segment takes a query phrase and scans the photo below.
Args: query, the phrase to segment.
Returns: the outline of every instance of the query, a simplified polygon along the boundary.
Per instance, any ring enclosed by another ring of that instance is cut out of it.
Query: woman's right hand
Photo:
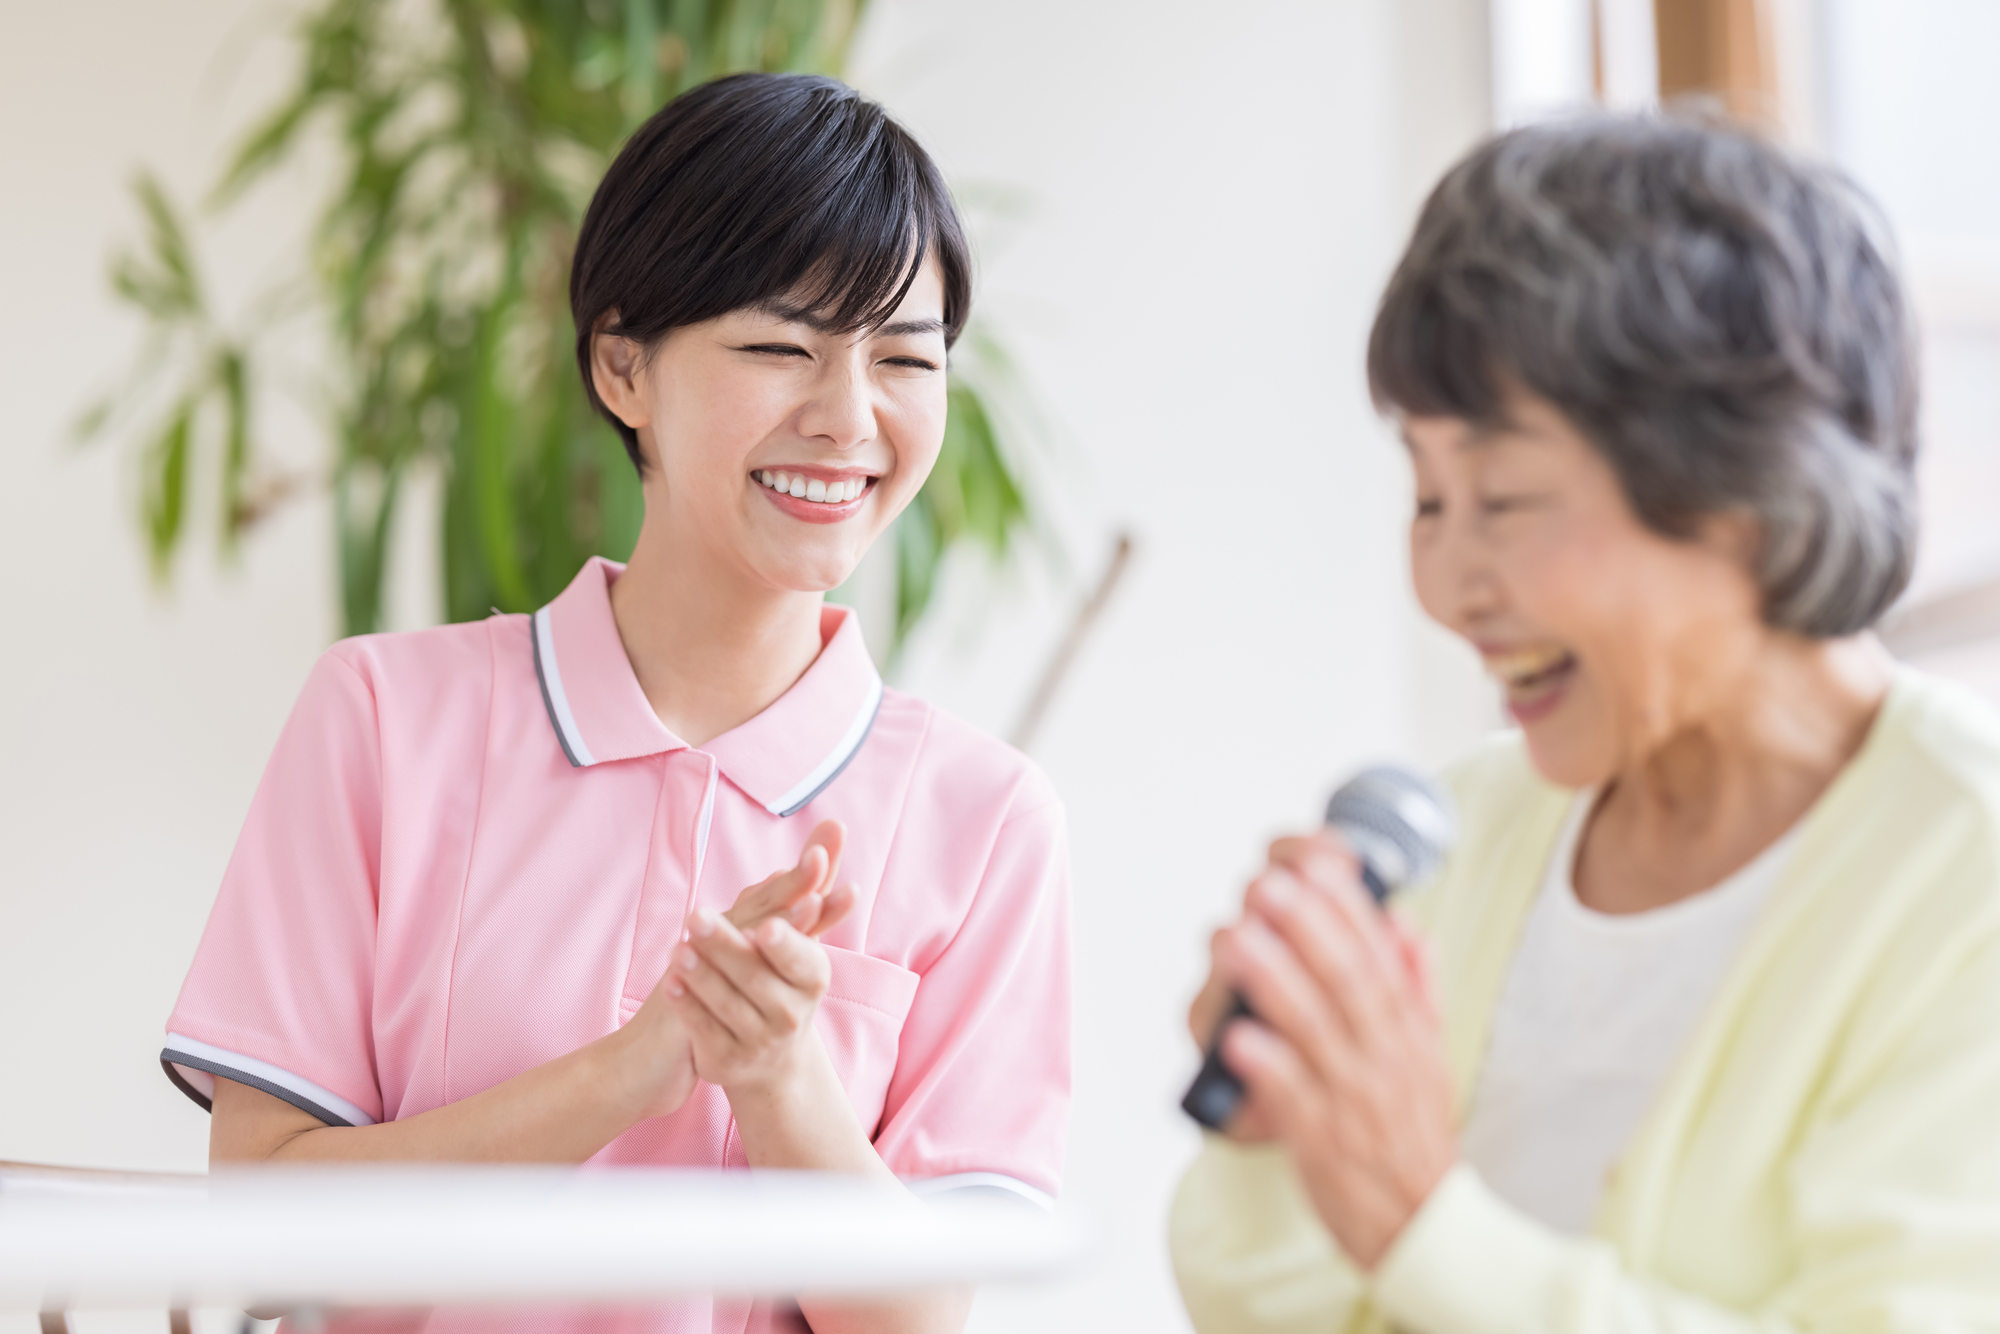
[[[679,1108],[692,1093],[697,1081],[691,1045],[681,1018],[658,985],[631,1021],[605,1039],[621,1099],[639,1119],[668,1115]],[[802,934],[816,938],[841,921],[856,903],[853,885],[832,885],[845,839],[844,825],[830,819],[814,827],[796,864],[743,891],[724,916],[746,935],[764,921],[780,916]]]

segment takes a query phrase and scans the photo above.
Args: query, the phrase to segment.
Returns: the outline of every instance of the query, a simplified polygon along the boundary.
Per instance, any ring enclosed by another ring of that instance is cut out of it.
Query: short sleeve
[[[260,783],[172,1017],[162,1061],[171,1080],[204,1108],[210,1107],[215,1076],[224,1076],[282,1098],[333,1125],[371,1125],[383,1117],[370,1024],[382,820],[380,744],[374,696],[360,674],[335,651],[321,656],[295,705]]]
[[[919,1191],[997,1188],[1048,1206],[1059,1189],[1071,1089],[1069,870],[1062,807],[1053,799],[1009,818],[999,831],[968,914],[951,941],[923,974],[904,1024],[876,1147],[885,1164]]]

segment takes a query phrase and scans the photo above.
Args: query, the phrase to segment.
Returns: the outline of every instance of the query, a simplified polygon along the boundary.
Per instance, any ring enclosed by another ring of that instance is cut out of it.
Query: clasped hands
[[[1227,1012],[1231,991],[1242,994],[1256,1017],[1231,1021],[1223,1039],[1223,1056],[1247,1094],[1227,1133],[1240,1141],[1277,1140],[1285,1146],[1318,1215],[1351,1259],[1371,1271],[1456,1161],[1453,1100],[1441,1020],[1425,945],[1409,926],[1378,910],[1359,879],[1357,862],[1335,834],[1323,831],[1273,842],[1267,867],[1249,884],[1243,917],[1211,938],[1212,973],[1190,1008],[1190,1032],[1204,1049]]]
[[[792,1077],[807,1062],[822,1057],[812,1019],[830,981],[830,965],[818,938],[847,916],[857,901],[851,884],[834,884],[846,833],[838,821],[824,821],[814,828],[796,864],[743,891],[725,914],[696,909],[663,977],[634,1018],[614,1037],[622,1047],[616,1067],[638,1116],[661,1116],[679,1108],[702,1078],[732,1093],[763,1091]]]

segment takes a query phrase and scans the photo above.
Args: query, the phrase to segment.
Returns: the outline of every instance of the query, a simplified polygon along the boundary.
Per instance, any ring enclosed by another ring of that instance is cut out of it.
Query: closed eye
[[[757,354],[790,357],[810,358],[810,353],[798,346],[787,344],[754,344],[741,346],[736,350]]]
[[[1536,494],[1523,494],[1482,497],[1480,501],[1481,510],[1488,515],[1500,514],[1543,507],[1548,501],[1549,497]]]
[[[935,372],[939,368],[938,364],[929,360],[912,356],[886,358],[884,364]]]

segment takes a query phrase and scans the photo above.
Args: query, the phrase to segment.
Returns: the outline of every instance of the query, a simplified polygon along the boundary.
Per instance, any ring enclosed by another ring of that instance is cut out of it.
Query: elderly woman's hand
[[[1287,1146],[1316,1211],[1351,1259],[1372,1270],[1456,1160],[1451,1087],[1440,1020],[1422,944],[1408,929],[1377,910],[1359,881],[1354,860],[1333,835],[1322,833],[1273,843],[1270,867],[1251,884],[1244,921],[1219,933],[1216,949],[1221,974],[1246,998],[1257,1018],[1233,1021],[1224,1037],[1224,1057],[1247,1088],[1246,1106]]]

